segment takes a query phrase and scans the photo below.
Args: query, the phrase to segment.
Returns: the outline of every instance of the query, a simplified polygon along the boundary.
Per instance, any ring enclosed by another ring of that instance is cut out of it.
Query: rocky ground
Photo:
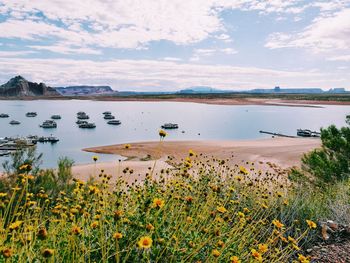
[[[332,221],[328,221],[319,224],[320,226],[320,233],[319,240],[318,244],[311,248],[306,250],[311,262],[314,263],[350,263],[350,226],[338,224]]]
[[[350,240],[349,240],[338,243],[330,244],[326,244],[313,247],[312,250],[309,255],[311,256],[311,262],[324,263],[349,263],[350,261]]]

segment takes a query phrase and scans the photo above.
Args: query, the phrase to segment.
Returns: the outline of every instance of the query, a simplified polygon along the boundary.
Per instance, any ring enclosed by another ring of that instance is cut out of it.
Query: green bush
[[[335,181],[340,181],[348,179],[350,174],[350,126],[338,128],[332,125],[327,128],[321,130],[322,147],[307,154],[302,158],[303,169],[314,176],[314,177],[319,184],[331,183]],[[350,114],[346,118],[346,123],[350,125]]]

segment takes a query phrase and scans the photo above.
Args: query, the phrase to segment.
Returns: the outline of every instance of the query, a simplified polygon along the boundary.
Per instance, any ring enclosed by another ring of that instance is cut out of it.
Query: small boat
[[[308,129],[297,129],[297,135],[303,137],[319,137],[321,136],[320,132],[312,131]]]
[[[59,115],[53,115],[52,114],[51,119],[58,120],[56,119],[61,119],[61,116]]]
[[[57,123],[55,121],[51,120],[47,120],[43,122],[40,126],[42,128],[57,128]]]
[[[27,112],[26,115],[26,117],[36,117],[37,115],[37,113],[35,112]]]
[[[0,151],[0,157],[3,156],[7,156],[11,154],[11,152],[9,151],[4,150]]]
[[[107,124],[114,125],[120,125],[121,123],[121,121],[119,120],[111,120],[107,122]]]
[[[81,120],[82,119],[89,119],[89,116],[85,113],[83,113],[79,114],[78,112],[77,118]]]
[[[43,143],[47,142],[54,143],[58,142],[59,140],[58,138],[51,135],[52,136],[45,137],[43,136],[38,138],[38,142],[42,142]]]
[[[19,121],[13,120],[9,122],[9,124],[14,125],[18,125],[21,123]]]
[[[168,123],[166,123],[162,125],[161,128],[166,129],[177,129],[178,128],[178,124]]]
[[[107,111],[103,112],[103,115],[111,115],[111,112],[110,111]]]
[[[107,114],[104,116],[104,119],[111,119],[109,120],[114,119],[116,118],[112,115],[108,114]]]
[[[7,143],[9,142],[9,139],[7,138],[0,138],[0,144]]]
[[[10,116],[8,114],[2,113],[0,114],[0,118],[7,118]]]
[[[85,128],[89,129],[96,128],[96,127],[95,123],[81,123],[83,124],[79,124],[79,128]]]
[[[78,119],[76,122],[76,124],[81,125],[79,124],[84,124],[85,122],[85,124],[89,122],[82,120]]]

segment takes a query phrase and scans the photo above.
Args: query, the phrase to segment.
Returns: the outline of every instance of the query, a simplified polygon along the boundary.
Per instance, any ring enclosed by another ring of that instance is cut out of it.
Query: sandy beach
[[[173,141],[132,143],[130,149],[125,149],[123,144],[96,147],[84,149],[85,151],[108,154],[116,154],[128,157],[126,161],[110,163],[97,163],[95,168],[94,164],[78,165],[73,168],[73,172],[76,177],[86,180],[90,176],[98,172],[103,169],[114,177],[123,176],[122,170],[127,167],[134,170],[133,174],[127,176],[128,181],[143,179],[145,174],[149,171],[149,167],[153,167],[155,160],[157,160],[155,168],[155,172],[170,166],[165,161],[169,155],[179,160],[186,157],[190,149],[199,154],[203,155],[197,158],[213,157],[224,159],[228,158],[230,163],[235,164],[239,164],[246,161],[260,163],[263,167],[268,162],[273,163],[282,169],[286,169],[291,167],[300,165],[300,159],[304,153],[316,148],[321,145],[320,139],[314,138],[286,138],[278,137],[273,138],[252,140],[230,141]]]

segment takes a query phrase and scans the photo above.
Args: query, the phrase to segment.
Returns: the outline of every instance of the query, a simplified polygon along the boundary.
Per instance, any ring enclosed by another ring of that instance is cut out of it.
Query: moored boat
[[[37,141],[40,142],[44,143],[46,142],[55,143],[59,141],[59,139],[58,138],[51,135],[51,136],[46,137],[42,136],[43,137],[38,137]]]
[[[90,123],[86,122],[86,123],[79,124],[79,128],[85,128],[89,129],[96,128],[96,127],[95,123]]]
[[[111,115],[111,112],[110,111],[106,111],[102,113],[105,115]]]
[[[89,119],[89,114],[88,116],[85,112],[81,112],[77,114],[77,118],[81,120],[84,119]]]
[[[297,129],[297,135],[301,137],[320,137],[320,132],[314,131],[312,131],[308,129]]]
[[[14,125],[18,125],[21,123],[19,121],[15,120],[11,120],[9,123],[9,124]]]
[[[82,120],[78,119],[76,122],[76,124],[81,125],[79,124],[87,123],[89,122]]]
[[[26,115],[26,117],[36,117],[37,116],[37,112],[27,112]]]
[[[58,120],[56,119],[61,119],[61,116],[59,115],[53,115],[52,114],[51,119]]]
[[[39,126],[42,128],[57,128],[57,123],[55,121],[51,120],[46,120]]]
[[[120,125],[121,123],[121,121],[119,120],[111,120],[107,122],[107,124],[114,125]]]
[[[110,114],[106,114],[104,117],[104,119],[111,119],[109,120],[114,119],[116,118],[114,116]]]
[[[11,152],[6,150],[1,150],[0,153],[0,157],[3,156],[7,156],[11,154]]]
[[[178,128],[178,124],[170,123],[166,123],[162,125],[161,128],[166,129],[177,129]]]
[[[9,116],[9,114],[1,113],[0,116],[0,118],[8,118]]]

